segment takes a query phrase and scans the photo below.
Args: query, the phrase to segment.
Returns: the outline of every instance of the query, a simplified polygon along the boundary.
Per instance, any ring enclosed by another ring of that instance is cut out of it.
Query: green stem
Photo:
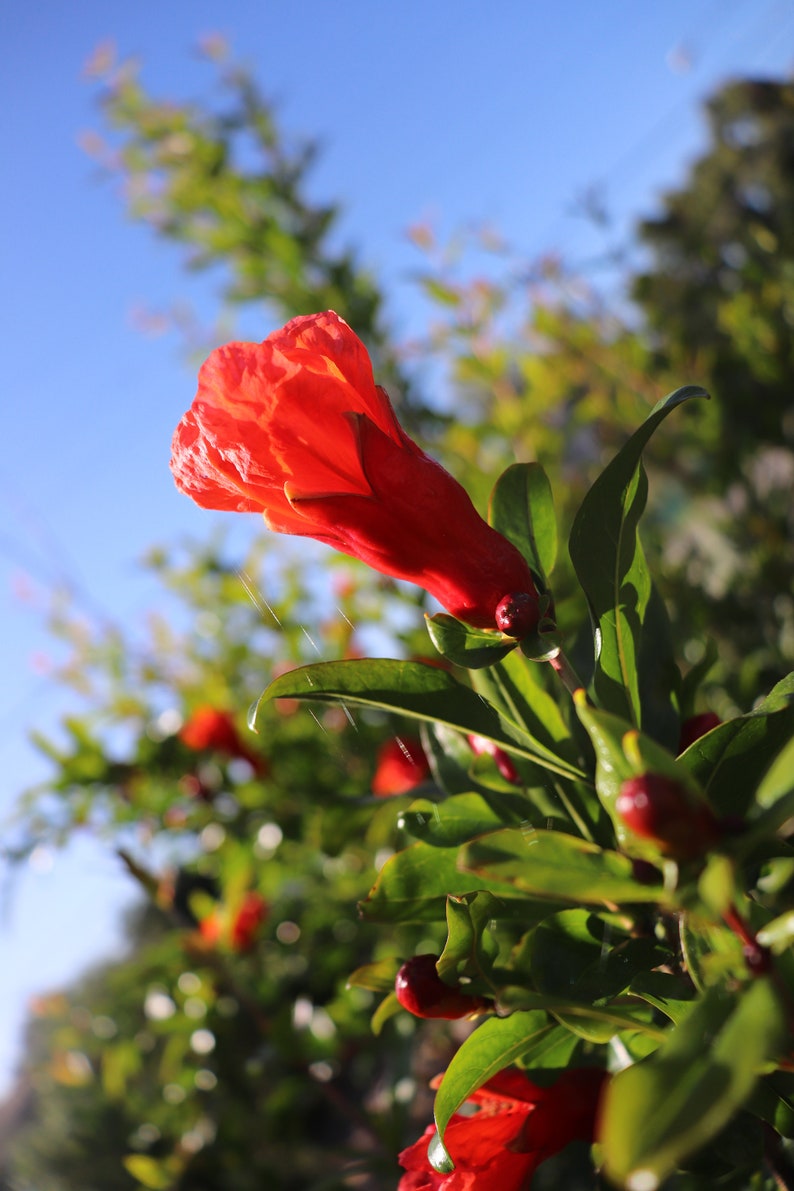
[[[554,788],[568,815],[579,831],[582,837],[592,843],[597,843],[593,830],[574,803],[572,799],[561,783],[555,781]]]

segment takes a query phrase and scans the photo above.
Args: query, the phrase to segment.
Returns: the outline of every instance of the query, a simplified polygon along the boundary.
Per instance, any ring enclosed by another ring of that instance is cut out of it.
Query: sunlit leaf
[[[568,777],[578,778],[584,776],[580,770],[533,738],[531,734],[503,717],[476,693],[439,668],[416,662],[406,662],[387,659],[369,659],[315,664],[288,672],[271,683],[251,710],[249,721],[253,727],[262,701],[284,697],[341,704],[345,706],[368,706],[433,723],[439,722],[464,733],[484,736],[502,746],[506,751],[530,760],[543,768]]]
[[[747,1101],[766,1063],[776,1057],[786,1037],[786,1013],[770,980],[761,977],[735,995],[712,988],[652,1056],[615,1076],[607,1088],[600,1137],[606,1174],[616,1184],[655,1187],[718,1133]]]
[[[460,1046],[449,1065],[436,1095],[434,1112],[439,1144],[431,1160],[436,1169],[440,1169],[446,1155],[446,1169],[453,1169],[454,1155],[449,1156],[443,1146],[444,1132],[451,1117],[470,1095],[500,1071],[521,1058],[522,1054],[546,1039],[556,1038],[555,1027],[542,1012],[518,1013],[505,1018],[491,1018],[482,1023]]]
[[[664,892],[661,886],[643,884],[634,879],[631,859],[617,852],[610,851],[572,835],[559,832],[522,828],[501,830],[483,836],[462,848],[459,861],[461,867],[485,880],[511,884],[515,890],[563,902],[613,906],[621,904],[664,901]]]

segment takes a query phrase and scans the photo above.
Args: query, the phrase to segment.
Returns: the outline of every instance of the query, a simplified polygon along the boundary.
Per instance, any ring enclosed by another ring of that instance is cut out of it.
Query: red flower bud
[[[381,747],[377,756],[376,770],[371,783],[372,793],[378,797],[385,797],[397,795],[407,792],[421,784],[429,777],[430,768],[419,738],[400,736],[385,742]]]
[[[530,591],[513,592],[502,597],[496,608],[495,619],[497,628],[505,634],[518,639],[523,639],[537,626],[539,619],[538,599],[533,586]]]
[[[616,804],[616,811],[625,824],[636,836],[654,842],[663,854],[682,859],[698,856],[708,849],[720,836],[719,824],[711,808],[704,803],[695,802],[683,786],[673,779],[659,774],[645,774],[623,782]]]
[[[472,751],[476,756],[485,755],[491,756],[501,776],[511,784],[522,785],[522,779],[511,759],[507,753],[490,739],[474,734],[470,734],[467,739]]]
[[[492,1006],[492,1000],[462,992],[459,987],[446,984],[439,976],[436,965],[439,957],[431,954],[422,954],[407,960],[398,971],[395,982],[395,991],[398,1001],[404,1008],[417,1017],[453,1020],[489,1010]]]
[[[722,723],[721,719],[715,712],[709,711],[687,718],[681,725],[678,749],[679,754],[683,752],[698,739]]]
[[[385,575],[414,582],[425,589],[456,617],[478,627],[493,627],[496,607],[505,591],[525,592],[530,603],[536,593],[528,566],[516,548],[480,517],[462,486],[413,442],[399,425],[385,391],[374,384],[371,363],[363,343],[337,314],[328,312],[295,318],[260,344],[231,343],[214,351],[201,369],[197,396],[175,432],[170,463],[178,487],[205,508],[261,513],[272,530],[312,537],[363,561]]]

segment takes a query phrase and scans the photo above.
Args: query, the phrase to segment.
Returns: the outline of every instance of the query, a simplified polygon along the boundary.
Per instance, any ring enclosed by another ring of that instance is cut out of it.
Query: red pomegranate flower
[[[252,767],[256,773],[261,775],[266,772],[267,767],[263,757],[251,750],[240,736],[232,716],[229,712],[209,705],[201,705],[193,711],[183,725],[179,733],[180,740],[188,747],[196,751],[212,750],[230,757],[245,759]]]
[[[399,736],[385,742],[378,751],[376,762],[376,768],[371,785],[372,793],[379,797],[388,797],[405,793],[418,786],[429,777],[430,771],[428,762],[419,739],[412,736]]]
[[[214,351],[200,370],[197,396],[178,426],[173,439],[171,466],[178,487],[205,508],[263,513],[267,525],[275,531],[312,537],[362,561],[390,577],[409,580],[428,590],[451,614],[478,627],[495,628],[495,610],[506,593],[527,593],[536,608],[537,597],[528,566],[513,545],[486,524],[459,483],[415,444],[400,427],[385,391],[374,383],[370,359],[362,342],[337,314],[328,312],[295,318],[260,344],[231,343]]]
[[[400,1180],[398,1191],[526,1191],[538,1166],[573,1140],[593,1141],[598,1101],[606,1074],[595,1069],[583,1068],[566,1071],[551,1088],[535,1086],[520,1070],[503,1070],[472,1095],[467,1103],[477,1105],[477,1111],[470,1115],[455,1114],[446,1129],[444,1143],[455,1163],[455,1171],[441,1175],[430,1166],[426,1150],[435,1130],[431,1124],[419,1140],[400,1154],[399,1160],[406,1172]]]

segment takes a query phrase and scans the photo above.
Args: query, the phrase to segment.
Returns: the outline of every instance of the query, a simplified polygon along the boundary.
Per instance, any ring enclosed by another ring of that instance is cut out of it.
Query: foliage
[[[401,719],[331,710],[313,718],[285,699],[263,716],[258,737],[247,733],[244,714],[267,674],[328,649],[337,656],[358,652],[358,636],[381,611],[382,595],[343,567],[328,576],[336,595],[313,600],[298,592],[304,566],[269,557],[266,595],[259,590],[260,549],[237,568],[223,562],[224,549],[217,541],[207,548],[152,555],[150,563],[172,594],[172,623],[153,617],[148,641],[132,641],[116,627],[90,637],[76,611],[60,609],[57,628],[68,650],[62,674],[92,700],[94,713],[67,721],[65,741],[39,740],[56,764],[57,779],[29,795],[20,827],[19,851],[85,830],[104,837],[152,907],[131,933],[129,958],[105,967],[61,998],[46,1001],[31,1027],[28,1069],[33,1093],[28,1126],[14,1131],[9,1164],[19,1187],[235,1187],[332,1188],[358,1168],[391,1172],[411,1114],[412,1063],[406,1045],[414,1025],[390,1026],[377,1052],[370,1047],[371,989],[344,990],[349,973],[369,961],[396,965],[431,929],[406,926],[382,943],[354,909],[373,881],[375,857],[387,855],[396,843],[395,808],[408,803],[411,793],[384,804],[368,793],[382,740],[400,729]],[[207,702],[233,710],[247,755],[187,746],[179,729],[194,708]],[[249,950],[236,949],[231,935],[204,929],[219,912],[233,919],[247,890],[256,890],[267,903],[268,914]],[[427,1037],[428,1055],[444,1055],[448,1042]],[[101,1127],[105,1157],[97,1164],[94,1139]]]
[[[433,1106],[424,1084],[440,1073],[430,1158],[438,1171],[454,1167],[451,1122],[487,1079],[516,1065],[541,1087],[583,1067],[610,1072],[596,1150],[562,1154],[537,1169],[537,1186],[593,1186],[597,1166],[616,1187],[793,1187],[794,1093],[790,1070],[794,691],[791,580],[789,270],[790,85],[736,85],[713,100],[715,142],[663,219],[644,228],[659,263],[635,283],[653,335],[616,313],[554,259],[523,269],[491,236],[478,240],[471,277],[422,227],[412,234],[427,256],[419,283],[435,314],[421,358],[442,365],[449,412],[424,407],[384,324],[382,293],[352,253],[335,248],[336,208],[307,198],[312,149],[287,147],[272,110],[248,73],[226,63],[219,48],[221,100],[169,105],[146,95],[135,66],[102,63],[108,141],[97,154],[124,184],[129,214],[186,247],[193,267],[223,271],[226,301],[263,303],[281,317],[333,306],[362,334],[388,389],[413,392],[409,413],[483,508],[495,473],[489,522],[520,551],[556,611],[521,641],[438,614],[416,627],[425,598],[349,563],[339,570],[267,543],[236,564],[221,541],[149,559],[171,600],[141,643],[117,626],[86,626],[74,608],[57,608],[52,627],[67,647],[62,676],[88,703],[64,724],[64,740],[38,739],[53,761],[53,779],[26,799],[17,853],[88,830],[104,837],[145,897],[128,955],[40,1008],[23,1075],[31,1095],[4,1172],[17,1188],[278,1188],[394,1187],[399,1149],[420,1135]],[[455,1006],[477,1005],[477,1021],[426,1022],[400,1008],[394,978],[414,956],[430,953]],[[413,792],[376,799],[370,786],[384,742],[420,734],[426,757]],[[190,747],[179,728],[203,705],[232,715],[245,751]],[[268,906],[246,947],[231,928],[251,891]],[[724,720],[683,749],[681,728],[707,705]],[[255,701],[259,737],[245,737],[245,709]],[[691,385],[662,398],[673,372],[705,386]]]

